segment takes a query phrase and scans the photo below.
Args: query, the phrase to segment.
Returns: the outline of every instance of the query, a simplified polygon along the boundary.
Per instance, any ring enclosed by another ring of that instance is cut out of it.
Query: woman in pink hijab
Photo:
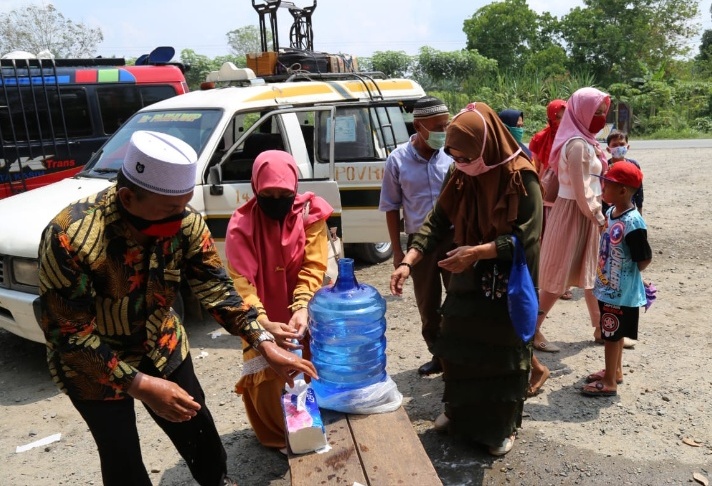
[[[595,136],[605,125],[610,102],[610,96],[594,88],[589,87],[578,90],[569,98],[565,112],[553,143],[549,163],[558,172],[559,192],[551,210],[542,242],[540,262],[539,287],[540,313],[533,346],[540,351],[555,352],[560,349],[547,341],[541,331],[541,325],[556,301],[571,285],[583,289],[592,325],[598,329],[599,313],[597,301],[592,292],[594,283],[600,236],[605,220],[601,207],[601,181],[593,175],[599,175],[607,169],[606,157]]]
[[[307,342],[307,303],[322,284],[327,265],[328,244],[326,220],[334,210],[324,199],[309,192],[297,194],[298,174],[296,162],[289,153],[271,149],[260,154],[254,162],[251,181],[254,196],[234,212],[228,225],[225,250],[228,261],[227,267],[238,292],[246,304],[254,306],[258,312],[258,320],[263,327],[274,335],[276,342],[286,349],[301,349]],[[264,446],[282,449],[286,447],[284,422],[280,400],[285,381],[276,375],[258,352],[243,341],[243,371],[235,389],[242,397],[249,420],[258,439]]]

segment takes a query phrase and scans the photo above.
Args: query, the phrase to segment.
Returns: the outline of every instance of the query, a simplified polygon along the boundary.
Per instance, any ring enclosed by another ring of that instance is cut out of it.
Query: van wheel
[[[392,258],[392,246],[390,242],[382,242],[380,243],[365,243],[357,245],[357,253],[362,260],[369,263],[380,263]]]

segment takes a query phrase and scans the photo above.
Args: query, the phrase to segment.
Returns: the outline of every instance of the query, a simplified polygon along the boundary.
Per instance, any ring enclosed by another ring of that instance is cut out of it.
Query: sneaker
[[[493,446],[489,448],[489,453],[494,456],[503,456],[509,452],[512,448],[515,440],[515,436],[514,434],[502,440],[504,441],[498,446],[496,447]]]
[[[434,430],[438,432],[446,432],[448,428],[450,423],[450,419],[444,414],[446,413],[441,413],[434,422]]]

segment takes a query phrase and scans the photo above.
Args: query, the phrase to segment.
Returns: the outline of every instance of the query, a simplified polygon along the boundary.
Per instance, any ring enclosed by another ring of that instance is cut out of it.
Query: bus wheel
[[[382,242],[380,243],[365,243],[357,245],[357,254],[362,260],[368,263],[380,263],[392,258],[392,247],[390,242]]]

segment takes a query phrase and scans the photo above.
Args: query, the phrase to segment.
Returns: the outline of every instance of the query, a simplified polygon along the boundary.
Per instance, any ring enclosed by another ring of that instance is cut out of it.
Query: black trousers
[[[101,463],[102,478],[105,486],[152,486],[142,458],[133,399],[129,397],[123,400],[91,401],[71,399],[73,404],[87,423],[97,445]],[[189,354],[186,359],[167,379],[179,385],[202,406],[197,415],[187,422],[174,423],[157,416],[149,407],[145,406],[152,418],[168,436],[187,464],[195,480],[202,486],[216,486],[221,484],[226,473],[226,454],[212,417],[205,403],[205,396],[195,374],[191,359]],[[141,372],[153,376],[161,376],[150,360],[144,359],[139,368]]]
[[[422,335],[429,349],[439,336],[442,317],[440,311],[442,303],[443,289],[447,290],[451,276],[450,272],[439,267],[438,262],[446,258],[446,253],[454,248],[453,239],[454,233],[451,229],[443,238],[436,248],[432,251],[423,255],[419,263],[412,268],[411,273],[415,298],[418,307],[422,325],[421,329]],[[413,237],[412,233],[407,240],[409,247]]]

